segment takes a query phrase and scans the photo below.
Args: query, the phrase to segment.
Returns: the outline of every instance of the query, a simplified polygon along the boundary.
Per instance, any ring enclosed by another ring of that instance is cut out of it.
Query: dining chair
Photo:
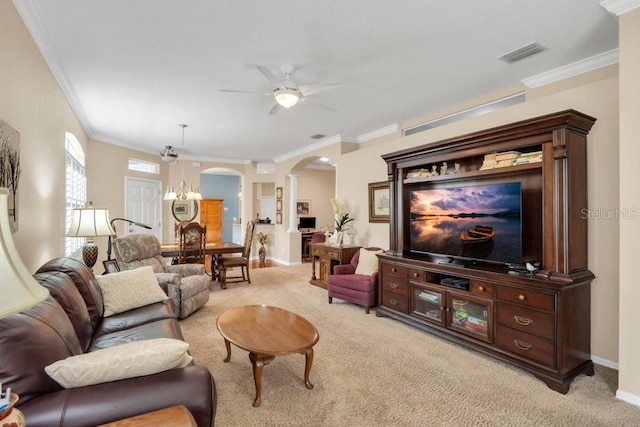
[[[250,220],[247,224],[243,249],[241,256],[223,256],[218,259],[219,277],[220,284],[222,289],[226,289],[226,284],[231,283],[247,281],[249,283],[251,283],[249,272],[250,255],[254,230],[254,222]],[[227,270],[233,268],[239,268],[241,269],[241,276],[227,276]],[[233,279],[231,281],[227,279]]]
[[[205,264],[206,226],[202,226],[196,222],[192,222],[185,224],[181,224],[179,231],[179,251],[178,262],[179,264],[192,263]]]

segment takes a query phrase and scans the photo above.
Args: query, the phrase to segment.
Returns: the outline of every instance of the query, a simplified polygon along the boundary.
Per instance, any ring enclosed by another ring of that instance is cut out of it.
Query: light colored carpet
[[[542,382],[526,372],[388,318],[376,317],[374,312],[366,316],[363,308],[335,299],[331,306],[327,301],[327,291],[309,284],[310,264],[297,266],[251,269],[252,284],[243,283],[229,284],[225,291],[213,284],[208,305],[180,323],[196,363],[208,367],[216,380],[218,395],[216,426],[416,426],[421,425],[444,426],[635,426],[640,425],[640,408],[616,399],[617,372],[597,365],[594,377],[580,376],[572,383],[569,393],[564,395],[552,391]],[[255,391],[248,353],[233,346],[231,362],[223,363],[226,352],[223,340],[216,328],[216,317],[227,308],[248,304],[268,304],[292,311],[311,321],[319,331],[320,339],[314,348],[315,354],[310,380],[316,386],[310,391],[303,386],[304,355],[280,356],[263,369],[262,404],[257,408],[252,407]]]

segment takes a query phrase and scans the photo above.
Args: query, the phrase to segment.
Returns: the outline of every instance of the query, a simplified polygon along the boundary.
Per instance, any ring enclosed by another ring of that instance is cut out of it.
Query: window
[[[159,164],[157,163],[149,162],[136,159],[130,158],[128,162],[128,169],[132,171],[144,172],[149,173],[155,174],[159,174]]]
[[[75,136],[70,133],[65,133],[65,172],[66,176],[65,199],[65,226],[64,231],[68,230],[71,224],[73,209],[86,206],[86,180],[84,163],[85,161],[84,151]],[[65,256],[79,257],[81,249],[86,243],[84,238],[72,237],[74,238],[65,238]]]

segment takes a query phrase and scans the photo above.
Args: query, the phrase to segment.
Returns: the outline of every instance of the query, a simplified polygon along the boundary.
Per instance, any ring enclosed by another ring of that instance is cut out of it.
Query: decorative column
[[[296,207],[297,197],[297,184],[298,174],[288,174],[290,181],[290,193],[289,200],[290,198],[289,215],[289,225],[288,232],[298,232],[297,223],[297,211]]]

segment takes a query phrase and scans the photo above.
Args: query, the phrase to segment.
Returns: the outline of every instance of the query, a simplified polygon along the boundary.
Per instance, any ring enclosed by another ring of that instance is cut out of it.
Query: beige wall
[[[200,167],[188,166],[185,179],[190,182],[197,182],[200,171],[212,167],[226,167],[239,171],[245,197],[252,201],[251,183],[268,180],[284,188],[285,206],[284,224],[276,227],[276,238],[281,238],[284,254],[281,259],[290,259],[294,244],[286,233],[289,180],[286,176],[302,158],[325,155],[338,164],[336,177],[337,197],[347,199],[355,218],[361,244],[388,247],[388,224],[368,224],[367,183],[386,180],[386,167],[379,155],[395,150],[491,127],[568,108],[574,108],[598,119],[589,137],[588,149],[589,185],[589,205],[592,209],[639,208],[637,184],[640,173],[637,163],[640,153],[637,137],[640,133],[639,81],[640,69],[640,11],[636,10],[621,17],[620,58],[620,81],[615,67],[526,93],[529,102],[486,115],[451,124],[405,138],[395,136],[360,145],[357,151],[347,154],[340,143],[320,149],[310,154],[278,163],[275,174],[266,178],[256,175],[254,165],[231,165],[202,162]],[[28,269],[32,271],[52,257],[62,256],[64,251],[64,133],[72,131],[87,151],[89,198],[110,209],[114,217],[123,213],[124,159],[131,155],[139,158],[143,154],[88,139],[11,2],[2,0],[0,4],[0,51],[5,65],[0,68],[0,117],[21,133],[21,159],[23,172],[20,185],[19,230],[14,236],[18,250]],[[640,347],[636,339],[636,312],[640,289],[635,280],[636,242],[640,234],[640,221],[600,220],[589,221],[589,264],[596,276],[592,289],[592,353],[597,362],[620,362],[620,389],[640,397]],[[161,176],[165,187],[169,181],[175,185],[181,176],[175,165],[163,165]],[[168,210],[164,217],[165,225],[170,220]],[[413,123],[435,116],[416,118]],[[314,211],[321,206],[314,201]],[[99,241],[101,252],[106,247]]]
[[[640,193],[637,186],[640,181],[640,168],[638,164],[640,157],[640,77],[640,7],[619,17],[620,33],[620,158],[620,184],[620,208],[640,210]],[[638,338],[638,306],[640,302],[640,287],[638,281],[638,238],[640,234],[640,218],[633,217],[620,221],[620,301],[619,322],[621,326],[619,334],[620,339],[619,360],[620,367],[619,378],[619,396],[639,406],[640,402],[640,342]]]

